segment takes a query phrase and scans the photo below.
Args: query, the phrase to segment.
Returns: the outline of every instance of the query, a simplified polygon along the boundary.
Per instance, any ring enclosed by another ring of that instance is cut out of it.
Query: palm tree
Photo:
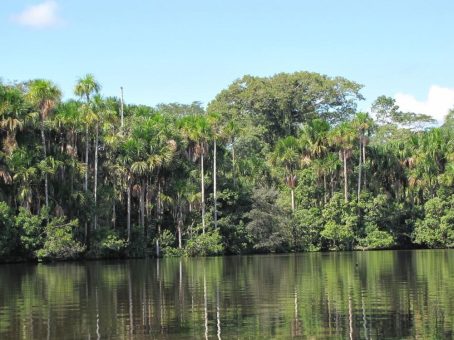
[[[302,132],[300,136],[300,141],[301,145],[305,145],[310,158],[314,160],[317,159],[319,160],[315,164],[318,174],[323,175],[324,191],[324,202],[326,205],[327,199],[327,182],[326,178],[327,172],[325,168],[325,164],[323,161],[323,157],[326,153],[328,149],[328,133],[330,128],[329,123],[322,119],[314,119],[304,126]]]
[[[284,168],[285,184],[290,188],[291,192],[291,207],[293,213],[295,209],[295,205],[294,190],[296,186],[297,182],[296,171],[301,160],[301,147],[298,139],[292,136],[288,136],[278,141],[272,154],[271,155],[271,163],[276,166]]]
[[[90,108],[90,97],[94,94],[99,92],[101,87],[92,74],[88,74],[84,77],[78,79],[74,89],[74,93],[81,98],[85,98],[85,105],[83,108],[85,114],[86,134],[86,141],[85,160],[87,171],[85,176],[84,189],[86,192],[88,189],[88,164],[89,142],[89,126],[92,121],[96,119],[96,118],[93,112]]]
[[[205,221],[205,204],[204,163],[204,159],[207,149],[207,142],[210,138],[211,130],[206,116],[198,116],[195,115],[191,116],[187,116],[181,119],[180,124],[183,135],[187,138],[189,142],[193,144],[188,153],[192,154],[194,160],[200,158],[201,189],[201,202],[202,224],[202,232],[205,233],[206,226]]]
[[[373,121],[369,114],[360,112],[356,116],[352,122],[353,128],[357,130],[358,134],[359,146],[359,160],[358,173],[357,194],[357,198],[359,201],[361,190],[362,178],[362,173],[363,167],[366,161],[366,145],[368,140],[367,136],[368,130],[373,126]],[[364,174],[364,185],[365,187],[367,182],[366,179],[366,174]]]
[[[348,122],[344,122],[332,130],[329,136],[330,141],[333,146],[339,148],[339,153],[343,163],[344,192],[344,199],[347,204],[348,201],[348,166],[347,161],[351,156],[351,151],[353,147],[353,143],[355,136],[354,132],[350,123]]]
[[[47,156],[45,132],[45,124],[46,120],[61,99],[61,91],[57,86],[50,81],[41,79],[37,79],[30,82],[28,86],[28,91],[27,96],[30,101],[39,111],[41,136],[44,160]],[[47,207],[49,203],[48,190],[48,176],[46,172],[44,177],[45,183],[45,204]]]
[[[82,99],[83,97],[85,100],[85,104],[82,108],[84,116],[86,131],[85,159],[86,169],[84,183],[84,191],[87,192],[88,190],[88,180],[89,158],[89,145],[90,141],[89,134],[89,126],[96,120],[96,131],[100,130],[99,129],[98,120],[96,115],[93,111],[90,104],[91,96],[98,93],[101,87],[92,74],[87,74],[85,77],[79,78],[76,84],[74,89],[74,93]],[[97,178],[97,153],[98,145],[95,145],[95,178]],[[89,233],[88,226],[86,225],[86,238],[88,241],[88,235]],[[95,212],[96,210],[96,201],[97,195],[94,191],[95,203]],[[95,179],[95,190],[96,192],[97,181]],[[96,222],[96,215],[95,220]],[[95,226],[96,229],[96,223]]]
[[[236,139],[240,132],[241,132],[241,128],[240,127],[235,120],[229,120],[225,125],[223,129],[223,132],[230,145],[231,149],[232,161],[232,175],[235,188],[236,186],[236,170],[235,145]]]
[[[207,117],[208,121],[211,126],[212,130],[213,144],[213,190],[214,212],[214,228],[217,228],[217,170],[217,140],[222,137],[222,133],[221,129],[219,125],[220,115],[216,113],[212,113]]]
[[[9,155],[17,147],[16,134],[17,130],[22,130],[23,126],[23,114],[25,107],[22,93],[18,87],[8,86],[0,84],[0,128],[6,130],[6,137],[4,140],[4,151]]]

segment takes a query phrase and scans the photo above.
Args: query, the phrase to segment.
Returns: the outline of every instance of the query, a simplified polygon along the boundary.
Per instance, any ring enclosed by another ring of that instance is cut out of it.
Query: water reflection
[[[127,339],[162,338],[195,339],[337,337],[355,339],[394,338],[452,338],[454,333],[454,251],[435,251],[367,252],[185,259],[136,260],[117,262],[66,263],[51,265],[0,265],[0,339]]]

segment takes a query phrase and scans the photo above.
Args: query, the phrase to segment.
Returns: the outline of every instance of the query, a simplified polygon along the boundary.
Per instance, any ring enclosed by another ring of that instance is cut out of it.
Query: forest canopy
[[[370,112],[358,112],[358,102],[364,99],[361,93],[362,85],[341,77],[331,77],[311,72],[297,72],[292,74],[282,73],[269,77],[244,76],[219,93],[205,109],[198,101],[190,104],[168,103],[154,107],[124,103],[121,98],[101,96],[101,86],[92,74],[81,77],[74,86],[74,99],[62,100],[62,92],[52,81],[41,79],[12,83],[0,83],[0,259],[4,261],[22,259],[54,259],[112,257],[238,254],[247,253],[428,247],[454,247],[454,114],[450,112],[442,126],[436,126],[430,116],[400,110],[394,99],[382,95],[374,101]]]

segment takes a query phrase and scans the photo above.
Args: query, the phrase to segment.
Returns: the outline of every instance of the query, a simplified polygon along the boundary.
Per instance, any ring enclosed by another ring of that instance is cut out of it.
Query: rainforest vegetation
[[[400,110],[394,99],[382,95],[374,101],[369,113],[357,111],[362,85],[341,77],[332,77],[306,71],[265,77],[244,76],[219,93],[205,108],[198,101],[191,104],[162,104],[155,107],[125,103],[121,98],[101,96],[101,86],[91,73],[75,82],[73,99],[63,100],[61,91],[52,81],[40,79],[22,82],[0,83],[0,258],[4,261],[23,259],[35,260],[110,257],[200,255],[306,251],[427,247],[432,248],[454,247],[454,111],[450,112],[442,126],[438,126],[429,116]]]

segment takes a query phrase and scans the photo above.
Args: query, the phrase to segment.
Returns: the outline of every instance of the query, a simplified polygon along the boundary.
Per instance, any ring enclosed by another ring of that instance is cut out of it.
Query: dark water
[[[0,339],[200,339],[207,338],[240,339],[331,338],[371,339],[392,338],[452,338],[454,334],[454,251],[442,250],[438,251],[395,251],[230,257],[186,259],[136,260],[117,262],[66,263],[51,265],[0,265]]]

